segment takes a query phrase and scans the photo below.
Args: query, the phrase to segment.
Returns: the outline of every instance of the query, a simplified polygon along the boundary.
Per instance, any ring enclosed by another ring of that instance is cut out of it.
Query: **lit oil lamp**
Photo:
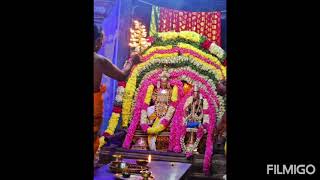
[[[151,161],[151,155],[149,155],[148,158],[148,163],[152,162]]]

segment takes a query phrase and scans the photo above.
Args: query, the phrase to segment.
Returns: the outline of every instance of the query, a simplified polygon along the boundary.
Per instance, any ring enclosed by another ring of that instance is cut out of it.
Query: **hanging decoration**
[[[193,31],[198,33],[204,36],[208,37],[209,40],[220,46],[221,44],[221,12],[217,11],[213,12],[193,12],[170,9],[156,6],[152,6],[152,11],[150,25],[150,35],[154,35],[155,32],[164,32],[173,31],[177,32],[184,31]]]
[[[134,27],[130,28],[130,33],[131,33],[129,46],[131,47],[133,51],[140,53],[149,46],[151,45],[151,43],[146,41],[148,40],[146,38],[147,36],[146,27],[140,22],[136,20],[133,21],[133,26]]]

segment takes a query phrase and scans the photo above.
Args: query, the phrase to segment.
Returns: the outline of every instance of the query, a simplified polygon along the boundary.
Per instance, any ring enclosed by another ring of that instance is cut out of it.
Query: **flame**
[[[148,157],[148,161],[150,164],[151,160],[151,155],[149,155]]]

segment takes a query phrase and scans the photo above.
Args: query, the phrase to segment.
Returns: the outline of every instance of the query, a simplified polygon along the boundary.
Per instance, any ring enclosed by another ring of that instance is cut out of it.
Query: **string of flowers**
[[[117,127],[120,116],[122,109],[122,104],[123,96],[126,84],[126,82],[124,81],[119,81],[118,83],[118,87],[117,87],[115,100],[111,116],[108,122],[108,125],[106,130],[104,131],[103,136],[102,135],[99,139],[99,146],[100,148],[104,145],[106,144],[105,139],[106,135],[107,136],[113,135],[116,128]]]
[[[123,144],[123,148],[129,149],[136,129],[140,121],[139,122],[141,115],[141,110],[147,108],[147,106],[144,102],[144,99],[146,95],[148,86],[151,84],[153,84],[158,80],[154,78],[153,80],[146,80],[143,82],[142,83],[138,96],[136,104],[134,107],[135,116],[132,119],[129,127],[127,131],[127,135],[126,136]]]
[[[155,127],[150,127],[147,123],[147,115],[146,108],[142,108],[141,116],[140,121],[140,126],[143,131],[148,133],[149,134],[157,134],[164,130],[166,128],[167,128],[170,123],[170,121],[175,111],[175,107],[177,103],[177,101],[182,94],[183,90],[183,84],[181,81],[174,79],[170,79],[169,81],[170,85],[173,85],[173,87],[171,99],[168,110],[165,116],[161,119],[160,120],[159,125]],[[151,97],[155,86],[157,85],[155,84],[150,84],[147,89],[146,95],[144,101],[145,106],[143,107],[148,107],[151,101]]]
[[[224,79],[220,76],[222,75],[216,74],[220,71],[214,71],[212,67],[209,67],[203,64],[200,64],[189,58],[177,56],[178,57],[171,58],[159,59],[155,59],[151,61],[147,61],[138,65],[132,72],[132,73],[130,77],[127,82],[123,99],[123,108],[122,115],[123,121],[122,123],[123,127],[127,127],[129,120],[131,116],[131,109],[132,99],[135,93],[136,85],[141,83],[137,81],[137,77],[139,74],[141,78],[145,73],[150,71],[151,70],[147,68],[153,68],[153,69],[161,67],[165,64],[170,64],[170,67],[177,68],[180,66],[190,66],[190,67],[195,69],[198,73],[206,75],[209,75],[211,79],[216,79],[217,77],[219,81]],[[140,72],[144,70],[146,71],[144,72]]]
[[[226,70],[224,66],[218,61],[213,57],[207,54],[207,55],[203,53],[200,54],[201,51],[197,50],[191,46],[183,43],[179,43],[176,48],[175,46],[171,49],[164,49],[150,50],[150,53],[148,54],[143,55],[144,59],[148,60],[147,61],[155,59],[160,59],[164,58],[173,57],[171,58],[178,56],[191,57],[193,61],[196,61],[197,63],[209,68],[210,69],[214,70],[220,77],[221,75],[224,80],[226,75]]]
[[[142,82],[147,79],[158,78],[160,73],[163,71],[160,69],[155,69],[153,70],[152,70],[147,73],[146,74],[142,79],[140,82]],[[134,96],[132,101],[132,105],[131,108],[135,107],[135,102],[137,101],[138,93],[141,92],[141,87],[142,83],[139,83],[136,88],[135,91]],[[129,121],[130,124],[131,120],[131,118]],[[133,109],[131,109],[132,111],[130,112],[133,112]]]
[[[213,109],[206,112],[208,113],[210,118],[209,117],[210,123],[207,125],[210,126],[206,128],[207,130],[207,134],[206,147],[203,164],[203,169],[205,173],[206,174],[208,175],[210,170],[211,164],[211,159],[213,152],[213,146],[214,144],[213,135],[216,123],[216,115],[215,117],[216,112],[212,106],[214,105],[211,103],[209,103],[209,109]],[[200,89],[200,93],[202,93],[204,97],[204,98],[209,99],[210,95],[205,93]]]
[[[199,76],[203,79],[200,84],[201,88],[202,88],[205,90],[208,88],[212,89],[211,93],[214,93],[215,96],[218,96],[218,99],[220,100],[221,99],[215,92],[216,86],[215,88],[215,83],[213,80],[206,76],[204,76],[191,69],[190,67],[184,67],[180,68],[176,68],[172,69],[171,68],[168,70],[170,73],[174,71],[176,72],[185,71],[189,71],[197,75],[195,76]],[[195,80],[194,79],[187,76],[184,75],[186,74],[180,74],[176,75],[173,73],[171,75],[173,79],[177,78],[178,79],[183,80],[189,83],[190,84],[194,84]],[[142,77],[142,80],[147,79],[153,74],[159,72],[159,69],[155,69],[155,70],[148,71],[144,77]],[[134,98],[133,102],[136,100],[137,96],[137,92],[140,92],[140,88],[139,84],[138,84]],[[203,81],[204,83],[208,83],[208,85],[204,86],[202,86]],[[225,105],[221,106],[218,103],[217,107],[219,107],[219,105],[222,109],[224,106]],[[136,106],[134,105],[136,104],[132,103],[132,107]],[[180,93],[184,92],[179,90]],[[182,95],[181,95],[178,97],[182,97]],[[224,101],[220,101],[220,103]],[[196,83],[199,84],[199,82]],[[139,77],[138,78],[139,80]]]
[[[210,94],[210,96],[208,98],[209,103],[213,104],[213,109],[214,107],[215,112],[217,112],[216,117],[217,119],[221,119],[224,113],[224,108],[222,108],[218,109],[219,105],[220,107],[224,107],[224,101],[220,101],[219,97],[216,94],[214,86],[210,85],[206,80],[205,78],[202,78],[195,73],[194,72],[186,71],[182,71],[184,70],[180,71],[176,71],[172,72],[171,76],[176,77],[181,77],[181,80],[188,80],[192,79],[193,80],[188,82],[191,84],[192,84],[196,83],[203,87],[201,90],[205,94]],[[175,150],[174,150],[174,146],[169,146],[169,149],[174,151],[181,149],[181,147],[179,145],[180,139],[178,138],[174,139],[170,139],[170,144],[175,145],[177,145],[177,149]],[[180,137],[175,134],[175,132],[177,131],[171,131],[170,137]],[[172,122],[175,123],[175,121]]]
[[[147,73],[152,70],[160,68],[165,65],[167,65],[171,67],[172,68],[179,69],[177,68],[189,67],[194,70],[198,72],[200,74],[210,77],[210,79],[214,79],[212,80],[216,82],[222,79],[218,78],[216,73],[214,72],[216,71],[208,71],[203,68],[203,66],[193,62],[190,58],[182,57],[183,56],[178,56],[178,57],[162,59],[156,59],[152,61],[152,63],[148,64],[150,65],[140,70],[137,79],[136,77],[137,83],[138,84],[139,84],[141,80],[145,75]]]
[[[179,103],[175,114],[172,120],[172,125],[170,133],[170,140],[169,149],[174,151],[175,152],[181,152],[182,149],[180,141],[184,136],[186,133],[186,128],[183,124],[183,114],[184,116],[183,109],[184,105],[188,97],[192,95],[189,91],[189,94],[184,97]],[[206,146],[203,165],[203,171],[208,175],[209,171],[211,164],[211,157],[213,153],[213,146],[214,142],[212,137],[216,121],[216,117],[215,113],[216,113],[213,103],[214,102],[210,102],[210,96],[212,96],[201,89],[200,90],[200,94],[202,94],[204,98],[208,100],[208,109],[211,109],[206,111],[209,115],[209,123],[204,126],[207,131],[207,135]],[[200,133],[197,137],[198,138],[204,134]],[[189,155],[188,153],[187,156]]]
[[[204,88],[203,91],[205,91],[204,89],[209,89],[207,93],[208,94],[210,94],[209,99],[213,99],[210,101],[213,105],[213,108],[219,107],[219,103],[221,103],[216,96],[216,92],[214,91],[215,87],[214,85],[209,84],[210,80],[206,80],[205,78],[196,77],[199,76],[194,72],[189,72],[183,69],[179,71],[178,69],[173,70],[169,69],[169,72],[171,72],[170,77],[172,77],[172,79],[175,79],[175,77],[181,77],[181,78],[189,76],[193,79],[195,79],[204,84],[205,84]],[[131,124],[134,124],[134,126],[130,125],[131,126],[129,128],[133,131],[132,136],[136,129],[137,123],[133,122],[135,120],[139,121],[140,119],[141,113],[141,109],[137,109],[137,107],[142,107],[147,108],[147,105],[143,106],[139,103],[138,102],[142,100],[144,101],[146,96],[146,94],[148,87],[146,87],[145,83],[149,81],[145,80],[141,83],[141,85],[137,98],[137,103],[139,104],[135,104],[135,108],[133,112],[135,112],[135,114],[133,118],[132,119]],[[159,70],[158,73],[153,75],[148,78],[152,79],[156,79],[159,74]],[[127,135],[126,140],[127,140],[126,144],[130,144],[132,139]],[[177,131],[173,130],[172,133],[176,132]],[[170,137],[174,137],[174,135],[170,135]],[[129,145],[125,145],[124,147],[128,146],[129,149]],[[225,106],[222,104],[220,104],[220,106]],[[141,98],[141,94],[145,94],[142,96]],[[148,86],[151,85],[150,82]],[[179,91],[182,92],[182,90]]]
[[[179,32],[166,32],[156,33],[154,37],[150,37],[148,38],[154,47],[154,45],[171,45],[176,46],[179,42],[183,42],[191,45],[198,49],[200,49],[206,53],[210,53],[216,56],[219,60],[219,61],[224,62],[225,57],[226,59],[226,54],[224,50],[213,42],[207,39],[207,37],[201,35],[195,32],[189,31],[183,31]]]
[[[135,112],[133,117],[131,121],[123,144],[123,148],[129,149],[135,132],[139,124],[140,120],[142,113],[141,115],[142,110],[147,109],[148,105],[149,104],[145,103],[145,98],[147,94],[148,90],[151,84],[152,85],[156,84],[158,80],[156,77],[158,77],[160,72],[159,70],[158,72],[152,75],[147,79],[145,79],[142,83],[141,81],[141,86],[138,94],[136,104],[135,104],[133,112]],[[172,79],[168,82],[171,84],[177,86],[178,90],[178,96],[182,96],[183,88],[182,82],[177,80]],[[170,120],[165,120],[162,122],[164,126],[168,126],[169,122],[168,121]],[[176,106],[176,103],[172,103],[171,106],[174,107]],[[160,127],[159,129],[155,131],[161,131]],[[144,128],[142,124],[142,129]]]
[[[196,57],[208,63],[213,65],[218,69],[224,71],[224,74],[222,75],[225,75],[226,68],[225,67],[216,57],[202,51],[189,44],[184,43],[180,42],[182,43],[178,43],[177,46],[154,46],[148,49],[143,55],[144,58],[146,59],[150,59],[153,55],[158,54],[168,53],[172,53],[177,52],[181,54],[179,55],[186,55],[190,54],[194,57]]]

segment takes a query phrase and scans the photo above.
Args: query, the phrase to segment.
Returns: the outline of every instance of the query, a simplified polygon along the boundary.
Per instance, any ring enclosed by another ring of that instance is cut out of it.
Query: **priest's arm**
[[[134,65],[140,63],[141,61],[141,59],[139,55],[137,54],[135,54],[132,56],[132,60],[128,62],[125,64],[123,69],[121,70],[116,66],[109,60],[107,58],[101,57],[102,58],[100,62],[101,62],[102,69],[104,74],[110,77],[119,81],[124,81],[130,73],[131,70]]]

